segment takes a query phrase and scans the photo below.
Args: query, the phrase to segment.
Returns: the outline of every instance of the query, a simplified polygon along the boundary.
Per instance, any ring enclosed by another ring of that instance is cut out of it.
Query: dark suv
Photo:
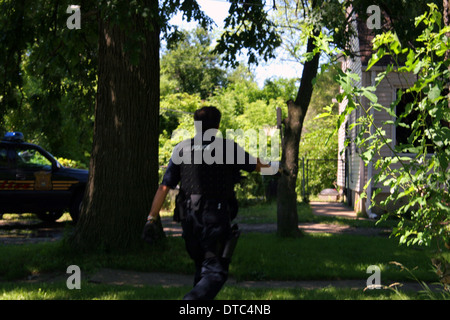
[[[42,221],[54,221],[61,217],[64,212],[69,211],[73,222],[77,221],[88,178],[88,171],[63,167],[52,155],[37,145],[24,142],[23,134],[19,132],[7,132],[0,142],[0,217],[5,213],[35,213]]]

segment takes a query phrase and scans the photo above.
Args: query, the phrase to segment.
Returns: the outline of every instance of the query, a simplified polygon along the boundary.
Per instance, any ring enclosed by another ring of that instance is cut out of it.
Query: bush
[[[85,164],[80,161],[73,160],[64,158],[56,158],[57,161],[63,166],[69,168],[83,169],[87,170],[88,168]]]

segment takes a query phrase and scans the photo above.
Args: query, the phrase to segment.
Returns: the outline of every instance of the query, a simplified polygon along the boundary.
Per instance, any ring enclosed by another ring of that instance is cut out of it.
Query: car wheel
[[[81,211],[81,207],[83,198],[83,193],[79,193],[79,194],[75,196],[74,201],[73,201],[69,212],[73,222],[76,223],[77,223]]]
[[[45,212],[40,212],[36,213],[39,219],[46,222],[53,222],[60,218],[63,214],[65,212],[61,211],[49,211]]]

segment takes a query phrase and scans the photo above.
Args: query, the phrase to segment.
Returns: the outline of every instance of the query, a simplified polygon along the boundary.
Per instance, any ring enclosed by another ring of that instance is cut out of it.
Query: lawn
[[[182,287],[140,286],[96,284],[83,282],[80,290],[68,290],[64,282],[48,283],[32,283],[20,284],[16,282],[0,283],[0,300],[180,300],[191,288],[183,286]],[[391,290],[369,290],[365,291],[352,289],[328,287],[314,290],[298,288],[245,288],[237,286],[226,285],[218,295],[216,300],[345,300],[400,300],[425,299],[427,294],[419,292],[410,292],[404,293]]]
[[[320,233],[309,233],[299,238],[281,238],[272,233],[246,233],[241,236],[230,267],[230,275],[238,281],[279,280],[332,280],[359,279],[364,280],[368,278],[367,268],[371,265],[380,267],[382,284],[415,280],[433,282],[437,280],[429,259],[435,254],[434,248],[399,246],[397,240],[384,236],[368,236]],[[173,299],[180,299],[189,288],[140,287],[104,285],[83,282],[82,290],[68,290],[64,281],[57,283],[26,283],[18,281],[32,274],[40,273],[65,272],[67,266],[74,264],[79,266],[85,276],[103,268],[107,268],[150,272],[154,271],[193,275],[193,265],[185,251],[183,239],[170,237],[161,246],[153,247],[146,246],[141,249],[125,253],[98,252],[86,253],[73,252],[63,241],[46,243],[0,246],[0,299]],[[283,299],[398,299],[402,298],[413,299],[422,298],[415,293],[399,295],[390,290],[373,290],[363,292],[347,289],[328,288],[317,290],[293,289],[250,289],[232,286],[226,286],[219,294],[218,299],[274,300]],[[241,219],[267,222],[273,219],[273,205],[259,205],[252,208],[246,208]],[[299,219],[310,221],[314,219],[308,212],[308,206],[300,204]],[[328,220],[327,223],[346,223],[340,219]],[[409,272],[398,267],[393,261],[397,262],[408,268]]]

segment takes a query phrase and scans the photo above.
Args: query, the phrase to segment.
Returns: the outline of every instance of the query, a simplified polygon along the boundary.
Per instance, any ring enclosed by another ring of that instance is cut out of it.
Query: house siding
[[[345,121],[339,129],[338,136],[338,157],[340,161],[338,161],[338,175],[337,184],[342,194],[357,213],[365,211],[364,203],[360,200],[365,182],[365,178],[367,174],[366,170],[358,154],[360,153],[354,141],[357,135],[357,127],[347,130],[349,124],[355,123],[361,114],[361,110],[357,109],[350,113]],[[342,60],[341,67],[344,72],[351,72],[357,74],[360,80],[354,85],[358,87],[365,85],[365,76],[363,72],[363,68],[361,60],[358,56],[357,58]],[[356,52],[360,51],[358,38],[354,38],[351,44],[351,51]],[[341,113],[346,109],[347,101],[343,101],[339,106],[339,112]],[[345,140],[349,140],[349,145],[345,147]],[[357,28],[355,20],[352,27]]]
[[[366,112],[360,108],[348,115],[338,132],[338,158],[343,161],[338,161],[337,184],[345,200],[358,212],[380,214],[393,207],[377,207],[367,210],[369,204],[367,199],[362,199],[362,194],[365,190],[369,198],[375,189],[382,188],[381,193],[377,195],[377,201],[385,199],[389,191],[388,187],[368,183],[376,172],[373,164],[381,157],[393,156],[392,151],[395,147],[396,139],[396,132],[394,124],[386,124],[387,121],[395,120],[389,113],[383,110],[379,111],[369,108],[368,99],[361,99],[362,106],[372,114],[375,126],[383,130],[387,139],[391,140],[391,144],[382,148],[379,154],[374,156],[373,161],[365,165],[359,156],[363,151],[358,149],[354,142],[358,132],[357,126],[351,130],[345,130]],[[349,50],[357,54],[357,58],[351,59],[341,59],[341,67],[344,72],[349,71],[358,75],[361,80],[354,85],[360,87],[375,86],[377,76],[386,70],[386,66],[394,61],[389,57],[384,57],[368,70],[366,69],[372,52],[372,40],[374,36],[367,28],[365,22],[360,20],[354,12],[352,19],[352,28],[357,31],[357,36],[351,41]],[[408,88],[415,82],[416,78],[413,74],[408,75],[390,72],[378,85],[375,93],[378,99],[378,103],[388,108],[396,98],[396,91],[401,88]],[[339,106],[339,112],[343,113],[347,104],[344,100]],[[346,140],[351,141],[345,146]],[[367,190],[363,189],[367,185]]]
[[[362,198],[364,187],[372,176],[377,172],[373,165],[380,157],[385,157],[392,156],[392,150],[395,146],[395,128],[393,124],[386,124],[387,121],[395,120],[389,113],[383,110],[379,110],[370,109],[374,119],[374,125],[384,131],[386,139],[391,140],[390,146],[384,146],[380,151],[380,155],[375,155],[372,162],[366,165],[364,164],[359,155],[362,151],[357,148],[353,141],[347,147],[347,152],[342,152],[345,148],[344,142],[346,137],[352,141],[356,138],[357,132],[357,127],[353,128],[350,132],[346,133],[346,126],[356,122],[357,118],[361,116],[364,112],[361,108],[352,112],[346,121],[341,127],[339,131],[339,157],[347,162],[347,173],[341,173],[345,170],[338,170],[338,186],[343,189],[346,185],[345,180],[347,174],[348,180],[347,188],[351,190],[350,201],[355,211],[359,212],[366,213],[368,205],[367,199]],[[394,73],[390,73],[378,85],[375,93],[381,106],[389,107],[395,101],[397,90],[401,88],[408,88],[415,80],[415,76],[411,74],[407,76]],[[374,86],[376,77],[385,70],[383,67],[373,67],[373,70],[366,71],[365,66],[359,63],[358,59],[342,62],[342,68],[345,71],[350,71],[359,75],[362,80],[355,85],[360,86]],[[371,184],[368,190],[371,191],[380,187],[383,191],[378,195],[377,199],[382,200],[389,191],[389,188],[381,185],[375,185]],[[376,206],[371,211],[375,213],[380,214],[392,208]],[[369,106],[367,99],[363,99],[361,103],[367,111]],[[339,107],[340,112],[344,111],[347,102],[343,102]],[[341,161],[339,164],[342,168],[345,164]]]

